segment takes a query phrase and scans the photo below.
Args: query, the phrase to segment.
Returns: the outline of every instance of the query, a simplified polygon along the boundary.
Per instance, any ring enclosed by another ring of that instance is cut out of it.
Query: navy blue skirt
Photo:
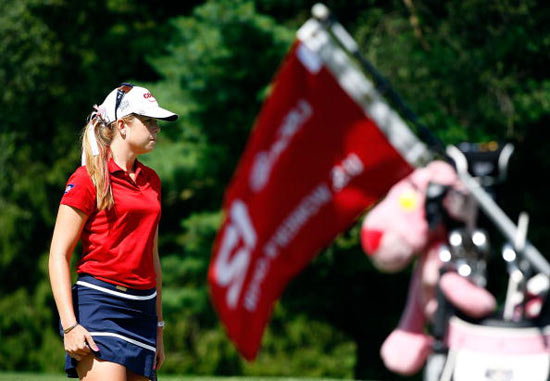
[[[153,369],[156,351],[157,318],[156,309],[156,289],[138,290],[117,286],[97,279],[88,275],[81,275],[73,288],[73,301],[76,317],[80,325],[87,329],[90,333],[100,350],[92,353],[99,359],[120,364],[135,373],[151,379],[155,379],[155,373]],[[77,378],[76,366],[78,362],[66,354],[65,369],[68,377]]]

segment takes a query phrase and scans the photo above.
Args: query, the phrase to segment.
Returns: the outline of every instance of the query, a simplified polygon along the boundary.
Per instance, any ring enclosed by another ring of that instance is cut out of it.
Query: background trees
[[[408,274],[383,275],[373,270],[358,246],[358,226],[344,233],[290,284],[277,308],[264,340],[263,350],[255,364],[244,363],[227,340],[209,303],[205,276],[213,238],[221,218],[219,211],[225,186],[231,177],[259,108],[269,92],[269,83],[294,37],[295,30],[307,19],[313,1],[229,0],[149,3],[131,0],[97,0],[85,2],[22,0],[4,0],[0,5],[0,40],[4,49],[0,59],[1,98],[0,157],[0,369],[61,371],[61,345],[56,333],[57,318],[48,286],[46,263],[49,241],[57,207],[66,179],[79,163],[78,136],[87,114],[118,83],[129,80],[149,87],[162,102],[182,115],[176,125],[165,126],[158,148],[144,160],[159,172],[163,182],[163,214],[160,243],[165,273],[168,359],[163,371],[208,374],[328,375],[336,377],[391,378],[379,361],[378,346],[397,322],[406,294]],[[350,0],[325,2],[358,41],[364,54],[385,74],[427,126],[448,144],[462,141],[513,140],[518,148],[511,165],[511,179],[501,195],[502,206],[514,218],[521,209],[531,214],[531,239],[543,253],[550,247],[544,239],[548,206],[541,180],[550,163],[546,157],[550,83],[546,66],[549,61],[549,9],[539,1],[453,1],[441,3],[427,0],[359,1]]]

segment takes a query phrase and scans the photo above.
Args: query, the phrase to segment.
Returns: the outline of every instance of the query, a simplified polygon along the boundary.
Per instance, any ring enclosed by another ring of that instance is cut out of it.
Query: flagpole
[[[357,44],[353,38],[345,29],[331,14],[328,8],[323,3],[317,3],[312,8],[312,16],[327,30],[332,34],[335,39],[347,52],[353,56],[372,77],[378,91],[394,103],[402,115],[416,127],[419,135],[428,145],[431,150],[449,160],[456,161],[450,157],[441,140],[436,136],[419,120],[417,116],[404,102],[391,85],[360,52]],[[458,177],[474,197],[482,209],[508,240],[514,244],[518,235],[518,228],[494,201],[491,197],[467,171],[461,171],[457,169]],[[546,259],[528,240],[523,249],[517,254],[522,254],[538,271],[550,277],[550,264]]]
[[[446,157],[444,145],[418,118],[416,114],[407,106],[391,85],[361,53],[357,44],[353,38],[346,30],[331,14],[328,8],[323,3],[317,3],[312,8],[312,16],[322,24],[325,28],[331,32],[337,42],[349,53],[353,56],[372,77],[378,91],[384,96],[394,103],[399,110],[401,114],[415,126],[422,140],[427,143],[430,149],[436,153]]]

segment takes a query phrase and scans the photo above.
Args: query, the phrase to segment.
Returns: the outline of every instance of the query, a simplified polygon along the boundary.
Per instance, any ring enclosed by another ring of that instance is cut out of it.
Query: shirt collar
[[[123,170],[118,164],[117,165],[113,158],[110,158],[108,163],[108,167],[109,173],[113,174],[117,172],[121,172],[125,173],[127,171]],[[135,162],[135,171],[136,179],[138,175],[139,175],[143,168],[143,164],[136,159]]]

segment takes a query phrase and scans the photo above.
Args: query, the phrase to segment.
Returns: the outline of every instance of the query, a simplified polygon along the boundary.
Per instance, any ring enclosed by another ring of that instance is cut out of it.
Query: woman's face
[[[156,144],[157,139],[157,135],[160,131],[157,120],[153,118],[138,115],[126,123],[126,135],[125,140],[133,152],[137,154],[143,154],[152,151]]]

